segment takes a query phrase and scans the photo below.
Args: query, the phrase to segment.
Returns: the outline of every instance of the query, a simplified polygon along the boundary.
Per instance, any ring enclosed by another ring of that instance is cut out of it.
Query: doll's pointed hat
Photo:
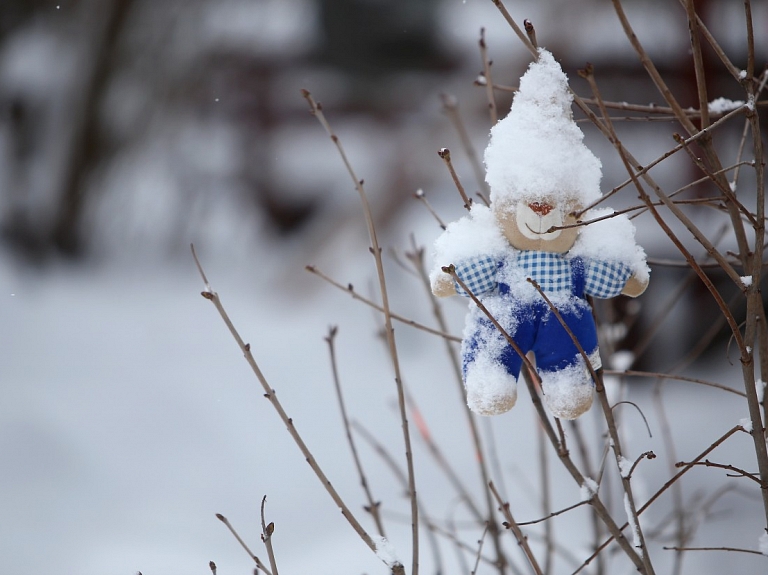
[[[520,81],[519,91],[515,94],[509,114],[492,128],[490,142],[485,152],[486,180],[490,187],[492,204],[501,205],[545,200],[573,203],[586,206],[600,197],[601,162],[583,143],[584,135],[574,121],[571,109],[573,98],[568,89],[568,79],[550,52],[540,48],[538,60],[532,63]]]

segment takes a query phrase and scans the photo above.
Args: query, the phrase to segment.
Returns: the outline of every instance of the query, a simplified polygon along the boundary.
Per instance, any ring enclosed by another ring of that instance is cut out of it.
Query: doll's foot
[[[578,364],[555,372],[541,372],[542,386],[545,402],[550,412],[556,417],[569,420],[575,419],[587,411],[592,406],[594,391],[594,386],[590,374],[582,365]]]
[[[483,358],[478,358],[466,368],[465,384],[467,392],[467,402],[470,410],[477,414],[487,416],[496,415],[507,412],[515,405],[517,397],[517,385],[516,378],[507,372],[503,365],[496,361]]]

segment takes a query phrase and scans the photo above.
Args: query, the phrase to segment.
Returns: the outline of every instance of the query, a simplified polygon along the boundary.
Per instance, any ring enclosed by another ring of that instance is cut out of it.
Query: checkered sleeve
[[[498,264],[495,259],[487,256],[480,256],[461,261],[455,268],[458,276],[471,292],[477,296],[492,291],[496,286],[496,276],[498,268]],[[460,295],[469,297],[468,293],[458,285],[458,282],[454,282],[456,291]]]
[[[588,262],[585,280],[585,293],[594,297],[606,299],[620,295],[621,292],[632,273],[631,268],[623,264],[593,260]]]

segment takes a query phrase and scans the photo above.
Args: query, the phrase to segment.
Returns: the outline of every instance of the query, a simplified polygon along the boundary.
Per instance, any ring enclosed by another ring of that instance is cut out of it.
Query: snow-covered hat
[[[490,187],[492,202],[503,204],[546,199],[554,201],[576,201],[584,207],[600,197],[601,163],[583,143],[583,133],[574,121],[571,108],[573,98],[568,89],[568,79],[550,52],[540,48],[538,61],[532,63],[521,79],[519,90],[515,95],[509,114],[492,128],[490,142],[485,152],[486,180]]]

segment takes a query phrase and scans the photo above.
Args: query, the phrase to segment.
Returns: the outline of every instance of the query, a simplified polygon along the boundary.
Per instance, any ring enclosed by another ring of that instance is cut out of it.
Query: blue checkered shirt
[[[477,296],[491,291],[496,288],[497,283],[496,278],[497,274],[502,262],[488,256],[481,256],[464,260],[458,265],[455,268],[457,275],[472,293]],[[469,294],[454,281],[454,285],[457,293],[463,296],[469,297]]]
[[[479,296],[490,292],[496,289],[498,272],[505,265],[521,268],[526,276],[536,281],[545,293],[551,294],[573,290],[572,269],[572,258],[565,254],[529,250],[516,252],[505,260],[500,260],[486,256],[482,256],[466,259],[456,265],[456,274],[474,295]],[[585,294],[600,298],[611,298],[620,294],[631,274],[631,268],[623,264],[590,259],[584,261],[585,285]],[[455,288],[458,294],[468,296],[467,292],[455,282]]]

